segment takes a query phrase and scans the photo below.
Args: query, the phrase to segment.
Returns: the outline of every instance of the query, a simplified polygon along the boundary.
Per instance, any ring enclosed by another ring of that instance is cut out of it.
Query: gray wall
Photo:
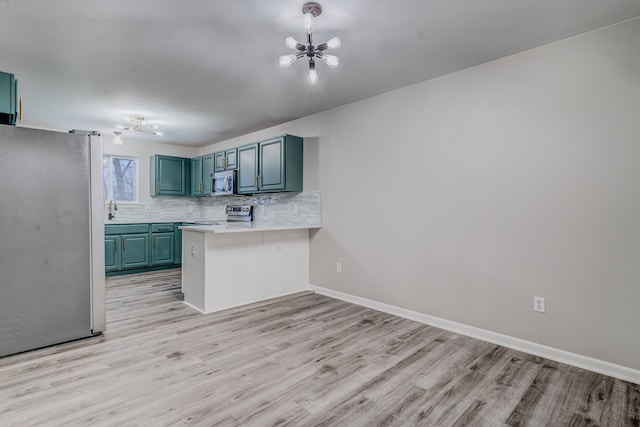
[[[640,342],[638,336],[640,289],[640,128],[640,19],[636,19],[361,101],[202,149],[206,152],[287,132],[307,138],[305,189],[321,191],[323,228],[311,238],[310,283],[634,368],[640,369]],[[546,296],[547,314],[533,313],[533,295]],[[337,262],[342,262],[343,273],[336,273]],[[396,213],[401,204],[407,213]]]

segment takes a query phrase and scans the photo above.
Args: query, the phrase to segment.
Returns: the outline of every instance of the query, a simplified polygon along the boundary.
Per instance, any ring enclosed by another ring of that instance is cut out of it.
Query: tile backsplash
[[[276,224],[321,224],[321,195],[319,191],[296,193],[271,193],[248,196],[241,195],[210,197],[177,197],[167,196],[145,197],[135,204],[119,203],[115,220],[108,220],[108,203],[105,204],[105,224],[112,223],[137,222],[185,222],[197,220],[222,220],[226,218],[225,207],[230,204],[250,204],[254,206],[254,221],[263,223]]]

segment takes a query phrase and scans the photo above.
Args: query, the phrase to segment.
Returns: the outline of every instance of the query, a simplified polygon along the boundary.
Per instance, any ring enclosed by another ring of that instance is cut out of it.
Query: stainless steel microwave
[[[219,172],[213,174],[212,185],[212,194],[213,196],[237,194],[237,170],[229,170],[227,171]]]

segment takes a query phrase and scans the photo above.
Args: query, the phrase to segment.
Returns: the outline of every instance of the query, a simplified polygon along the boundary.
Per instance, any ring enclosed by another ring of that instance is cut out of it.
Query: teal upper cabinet
[[[18,114],[18,104],[17,87],[18,83],[13,74],[2,72],[0,72],[0,124],[4,124],[15,125]]]
[[[269,140],[238,148],[238,193],[245,193],[287,191],[302,192],[303,158],[303,139],[299,137],[290,135],[285,135]]]
[[[203,161],[202,176],[203,182],[204,194],[207,195],[211,194],[212,190],[212,182],[214,170],[214,154],[210,154],[203,157]]]
[[[191,163],[190,159],[160,155],[152,155],[150,161],[150,168],[151,196],[164,195],[185,196],[189,195],[190,169]]]
[[[218,152],[214,154],[214,159],[215,165],[214,172],[218,172],[226,170],[225,169],[225,160],[226,160],[224,151],[220,152]]]
[[[283,190],[285,187],[285,144],[284,137],[279,138],[260,143],[259,160],[260,167],[259,184],[260,191]]]
[[[226,150],[225,153],[225,168],[228,170],[237,168],[237,149],[233,148],[235,149]]]
[[[214,169],[214,154],[211,154],[191,159],[191,195],[198,196],[209,195],[212,190],[212,176]]]
[[[202,157],[199,157],[191,159],[191,195],[196,196],[202,195],[204,191],[202,179]]]
[[[258,151],[259,145],[257,143],[237,148],[237,155],[238,159],[237,190],[239,194],[258,192],[257,178],[259,174],[258,169]]]
[[[214,171],[219,172],[227,170],[236,169],[237,167],[237,149],[233,148],[225,151],[218,152],[214,154],[215,158],[215,167]]]

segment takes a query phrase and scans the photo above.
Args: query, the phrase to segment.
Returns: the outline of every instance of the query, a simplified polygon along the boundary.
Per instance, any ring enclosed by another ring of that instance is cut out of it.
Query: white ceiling
[[[304,41],[301,8],[305,1],[291,0],[171,0],[0,0],[0,70],[17,74],[24,103],[24,126],[63,130],[75,129],[98,130],[111,135],[124,116],[140,114],[160,126],[165,135],[157,141],[196,146],[203,146],[468,67],[614,23],[640,16],[640,0],[320,0],[324,12],[314,21],[314,38],[317,43],[338,35],[343,46],[335,52],[341,59],[340,67],[332,69],[320,62],[317,67],[320,81],[315,87],[306,83],[306,63],[302,60],[283,70],[277,65],[278,56],[291,52],[283,44],[288,35]]]

